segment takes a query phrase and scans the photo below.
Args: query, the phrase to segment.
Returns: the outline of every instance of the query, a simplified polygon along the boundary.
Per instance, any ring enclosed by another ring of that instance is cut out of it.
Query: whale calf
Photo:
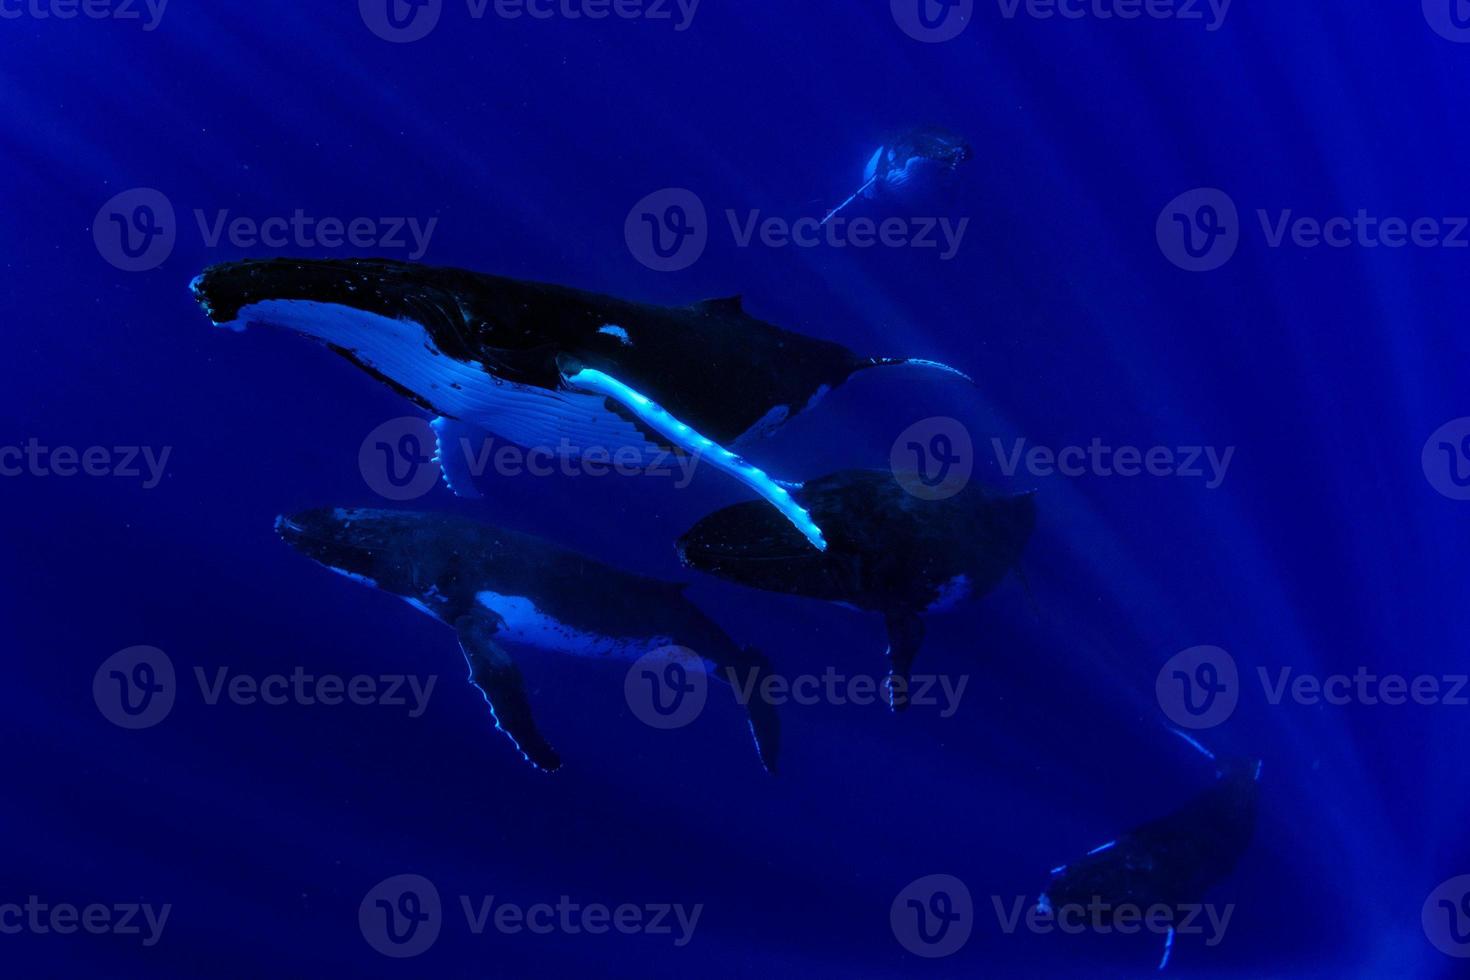
[[[726,507],[697,522],[676,544],[685,565],[754,588],[841,603],[885,615],[889,640],[888,701],[896,711],[907,707],[907,682],[924,633],[922,613],[946,609],[989,593],[1018,562],[1035,524],[1034,494],[1007,495],[973,483],[951,497],[931,501],[909,493],[889,471],[849,470],[811,480],[792,494],[828,532],[829,548],[821,554],[806,547],[790,527],[755,502]]]
[[[317,260],[280,258],[213,265],[190,283],[195,296],[214,323],[239,330],[254,323],[284,327],[314,338],[440,418],[436,424],[447,483],[462,490],[470,485],[466,472],[448,472],[459,454],[443,451],[458,436],[486,430],[529,448],[571,445],[578,453],[615,453],[629,447],[649,455],[670,448],[683,451],[743,482],[778,510],[817,550],[826,546],[821,530],[780,484],[734,449],[776,428],[854,374],[867,368],[905,364],[964,378],[952,368],[922,359],[859,356],[841,345],[797,334],[747,315],[739,296],[668,308],[560,286],[381,259]]]
[[[918,127],[894,136],[876,149],[869,159],[863,174],[864,183],[852,194],[823,218],[821,224],[825,224],[860,197],[873,198],[883,191],[903,191],[923,183],[928,179],[946,177],[954,173],[960,164],[972,158],[974,154],[968,142],[952,132],[936,127]]]
[[[352,579],[400,597],[455,631],[474,684],[482,691],[497,724],[529,763],[545,772],[560,769],[560,756],[538,731],[515,655],[527,651],[630,660],[674,645],[695,651],[714,675],[734,684],[736,675],[763,677],[770,669],[759,652],[738,646],[682,594],[683,586],[619,571],[530,535],[469,521],[453,515],[388,510],[324,508],[276,518],[277,533],[295,550]],[[774,708],[761,699],[749,699],[749,723],[762,764],[773,772],[779,751],[780,727]]]
[[[1252,841],[1256,822],[1261,760],[1248,757],[1220,760],[1189,736],[1175,732],[1216,763],[1216,782],[1171,814],[1139,826],[1095,848],[1072,863],[1052,869],[1050,883],[1038,901],[1038,911],[1051,914],[1065,907],[1101,907],[1145,913],[1159,905],[1174,913],[1199,907],[1208,891],[1231,872]],[[1176,931],[1169,925],[1159,970],[1168,965]]]

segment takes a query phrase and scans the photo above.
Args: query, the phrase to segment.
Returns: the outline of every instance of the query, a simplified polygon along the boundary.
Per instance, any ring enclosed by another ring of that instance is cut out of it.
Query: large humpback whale
[[[472,679],[486,697],[497,725],[535,767],[552,772],[561,766],[559,755],[538,731],[514,653],[526,650],[633,660],[661,648],[676,646],[695,651],[713,674],[734,684],[735,675],[764,674],[770,668],[760,653],[739,647],[682,594],[683,586],[625,573],[531,536],[443,514],[342,508],[313,510],[276,519],[278,533],[295,550],[357,581],[396,595],[455,630]],[[763,765],[774,771],[779,748],[779,721],[773,708],[762,699],[749,699],[750,726]]]
[[[1038,901],[1038,910],[1051,915],[1066,907],[1103,907],[1118,912],[1137,910],[1145,913],[1159,905],[1176,914],[1200,905],[1208,890],[1230,873],[1249,846],[1255,831],[1261,760],[1249,758],[1218,759],[1190,736],[1175,732],[1216,763],[1216,782],[1172,813],[1139,826],[1094,848],[1072,863],[1052,869],[1050,882]],[[1172,924],[1167,931],[1160,971],[1168,964],[1176,934]]]
[[[929,500],[908,493],[889,471],[842,471],[804,484],[793,496],[829,534],[829,548],[820,554],[807,547],[791,528],[759,504],[743,503],[727,507],[701,520],[678,541],[679,555],[686,565],[755,588],[842,603],[885,614],[889,640],[889,704],[897,711],[906,707],[907,680],[925,632],[920,614],[986,595],[1017,563],[1035,524],[1034,494],[1006,495],[974,483],[947,499]]]
[[[441,462],[449,463],[445,437],[466,424],[532,448],[564,445],[596,451],[679,449],[739,479],[776,507],[818,550],[826,546],[821,531],[781,484],[730,448],[775,428],[856,372],[876,366],[906,364],[964,375],[929,360],[860,356],[838,344],[806,337],[748,316],[739,297],[668,308],[559,286],[380,259],[318,260],[282,259],[231,262],[209,268],[191,283],[194,293],[214,323],[241,329],[253,323],[283,326],[316,339],[440,417]],[[445,472],[451,485],[465,485],[464,475]]]

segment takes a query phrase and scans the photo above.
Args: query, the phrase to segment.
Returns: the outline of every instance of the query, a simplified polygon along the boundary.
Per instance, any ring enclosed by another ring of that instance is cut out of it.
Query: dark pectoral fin
[[[770,773],[776,773],[781,743],[781,730],[780,719],[775,706],[763,692],[764,679],[773,673],[769,660],[755,648],[747,647],[742,650],[739,660],[731,663],[716,663],[716,676],[731,684],[738,700],[742,701],[747,710],[750,730],[762,765]]]
[[[912,666],[924,638],[924,624],[918,613],[910,611],[888,612],[886,620],[889,643],[888,652],[889,672],[885,685],[885,692],[890,708],[896,712],[903,711],[909,707],[909,683]]]
[[[469,614],[455,623],[463,653],[470,668],[470,680],[480,689],[489,705],[497,728],[509,736],[523,756],[534,766],[547,772],[556,771],[562,765],[559,755],[541,735],[535,724],[521,673],[504,649],[494,641],[496,627],[492,620]]]

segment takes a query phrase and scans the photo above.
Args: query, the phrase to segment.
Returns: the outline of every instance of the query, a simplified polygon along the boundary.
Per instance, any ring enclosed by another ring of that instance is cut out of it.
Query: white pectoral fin
[[[485,439],[484,433],[478,427],[442,416],[434,419],[430,424],[436,438],[435,462],[439,465],[444,482],[455,495],[467,499],[479,499],[481,495],[474,485],[473,452]]]
[[[878,167],[882,158],[885,148],[881,145],[874,152],[865,167],[864,174],[864,181],[871,185],[877,175]]]
[[[787,489],[760,469],[681,422],[647,397],[603,372],[584,368],[567,377],[567,383],[576,388],[611,398],[629,410],[641,421],[676,446],[738,479],[756,492],[779,511],[821,552],[828,547],[823,534],[806,509],[800,506]]]

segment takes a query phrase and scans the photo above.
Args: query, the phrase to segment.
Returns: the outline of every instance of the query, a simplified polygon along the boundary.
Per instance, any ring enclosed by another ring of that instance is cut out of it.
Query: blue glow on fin
[[[1158,967],[1159,972],[1164,970],[1169,961],[1171,954],[1175,936],[1175,930],[1173,926],[1170,926],[1166,937],[1163,955]]]
[[[440,469],[441,476],[446,486],[455,496],[467,499],[478,499],[482,496],[475,487],[470,459],[470,447],[474,445],[477,434],[483,440],[483,433],[473,426],[441,416],[430,421],[430,427],[435,436],[436,446],[433,461]]]
[[[879,164],[882,158],[885,147],[879,146],[875,151],[865,167],[863,177],[865,181],[871,181],[876,177]]]
[[[1202,754],[1211,760],[1215,760],[1216,756],[1193,737],[1176,728],[1169,729]]]
[[[825,551],[827,546],[823,533],[806,510],[797,503],[788,490],[758,468],[679,421],[647,397],[605,373],[592,369],[582,369],[567,379],[571,385],[605,395],[628,407],[637,417],[674,444],[713,464],[746,484],[775,507],[820,551]]]
[[[1113,840],[1101,845],[1087,852],[1087,856],[1091,856],[1100,853],[1104,852],[1116,846],[1117,841]]]
[[[599,328],[598,333],[616,337],[624,346],[631,345],[631,340],[626,329],[618,325],[612,324],[608,324]]]

